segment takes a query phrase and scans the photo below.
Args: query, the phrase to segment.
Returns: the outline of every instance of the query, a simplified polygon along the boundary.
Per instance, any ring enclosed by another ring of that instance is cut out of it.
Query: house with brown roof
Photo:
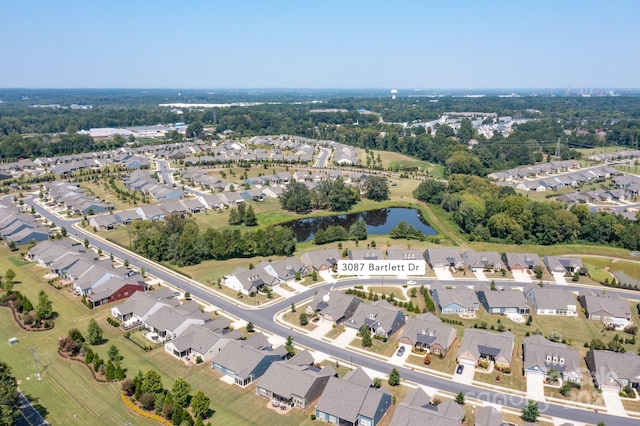
[[[497,367],[506,368],[510,368],[512,360],[514,346],[515,342],[513,333],[509,332],[505,332],[499,334],[476,329],[466,329],[457,354],[457,359],[459,363],[475,366],[480,360],[494,362]]]
[[[434,315],[430,313],[425,313],[412,318],[407,319],[398,339],[399,344],[407,344],[416,349],[421,349],[433,354],[446,356],[448,351],[457,339],[457,334],[455,328],[442,323],[442,321]]]

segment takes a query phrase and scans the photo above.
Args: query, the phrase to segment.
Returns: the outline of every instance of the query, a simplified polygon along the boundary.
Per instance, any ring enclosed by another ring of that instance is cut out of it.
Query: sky
[[[640,88],[640,1],[544,0],[531,1],[485,0],[386,0],[190,0],[176,1],[154,0],[55,0],[0,0],[0,53],[0,87],[7,88],[339,88],[458,89],[513,88]]]

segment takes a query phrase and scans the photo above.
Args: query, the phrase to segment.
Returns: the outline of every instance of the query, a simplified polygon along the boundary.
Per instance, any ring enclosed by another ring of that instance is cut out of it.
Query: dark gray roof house
[[[431,404],[432,399],[422,388],[418,387],[410,392],[402,403],[398,404],[396,408],[390,424],[392,426],[412,426],[427,425],[450,426],[460,426],[465,415],[464,410],[452,400],[448,400],[436,405]]]
[[[273,362],[284,359],[287,351],[281,346],[274,349],[271,345],[263,346],[252,346],[251,338],[244,341],[230,341],[213,356],[211,361],[213,369],[219,371],[233,379],[235,384],[242,387],[245,387],[262,376]]]
[[[517,290],[498,290],[492,291],[486,286],[480,286],[477,291],[478,299],[488,313],[493,314],[514,313],[525,314],[529,314],[530,310],[529,306],[522,292]]]
[[[599,388],[606,387],[611,387],[617,391],[628,385],[639,391],[640,389],[640,356],[631,352],[623,353],[600,350],[589,350],[586,355],[586,363],[594,380],[594,384]]]
[[[546,376],[551,370],[555,370],[561,373],[563,380],[579,383],[582,377],[582,373],[580,365],[580,355],[577,350],[568,348],[565,344],[553,342],[540,335],[525,337],[523,342],[524,358],[524,375],[535,374]]]
[[[371,388],[371,378],[368,383],[363,383],[363,379],[366,374],[359,368],[349,373],[342,379],[335,377],[330,378],[316,406],[316,414],[317,418],[331,423],[343,425],[367,425],[376,426],[384,416],[391,405],[392,401],[391,395],[382,390]]]
[[[311,315],[317,313],[325,319],[333,322],[339,325],[353,316],[357,308],[362,302],[359,298],[347,295],[338,291],[319,291],[314,297],[311,302],[306,308],[306,312]]]
[[[469,269],[473,270],[477,269],[482,270],[489,270],[498,271],[504,269],[504,265],[500,256],[497,252],[477,252],[472,250],[468,250],[463,252],[461,256],[463,261]]]
[[[370,304],[362,303],[358,305],[352,317],[346,320],[345,325],[352,328],[359,329],[364,325],[368,326],[372,333],[378,336],[389,338],[401,328],[405,323],[405,316],[402,310],[392,305],[385,300],[380,300]]]
[[[322,250],[311,251],[302,255],[301,260],[310,270],[312,268],[318,271],[325,270],[329,270],[337,265],[338,260],[341,259],[340,254],[337,249],[326,249]]]
[[[572,273],[576,272],[584,267],[582,260],[578,258],[555,256],[544,256],[544,262],[548,269],[550,273],[558,272],[563,273],[569,272]]]
[[[319,398],[330,378],[336,375],[334,368],[330,366],[322,368],[315,366],[313,358],[306,350],[287,360],[272,363],[256,385],[256,394],[289,405],[293,405],[305,409],[312,403]]]
[[[504,253],[503,257],[509,269],[519,271],[532,270],[538,265],[543,266],[539,256],[534,253]]]
[[[461,257],[460,249],[450,248],[430,248],[426,250],[425,255],[426,260],[432,269],[446,269],[451,267],[457,269],[464,268],[464,263]]]
[[[515,340],[512,332],[505,332],[499,334],[476,329],[466,329],[457,355],[458,362],[475,366],[480,359],[495,362],[497,366],[510,368],[511,364]]]

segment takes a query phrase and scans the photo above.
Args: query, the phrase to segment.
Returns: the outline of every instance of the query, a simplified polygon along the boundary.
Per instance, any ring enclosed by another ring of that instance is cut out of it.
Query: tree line
[[[144,256],[156,261],[167,261],[179,266],[195,265],[204,260],[214,259],[219,260],[260,256],[282,255],[286,256],[290,255],[295,251],[296,243],[293,232],[288,228],[280,226],[271,226],[243,232],[238,229],[227,228],[219,229],[208,228],[202,233],[194,220],[176,215],[168,215],[163,222],[143,221],[136,221],[131,224],[132,249]]]
[[[451,175],[448,185],[432,179],[420,183],[413,194],[416,199],[442,207],[471,241],[481,241],[516,244],[534,244],[549,245],[567,243],[589,243],[606,245],[633,250],[640,250],[640,223],[629,220],[621,216],[603,212],[592,212],[585,204],[576,204],[569,208],[563,203],[552,201],[535,201],[516,193],[512,187],[500,187],[483,178],[465,175]]]

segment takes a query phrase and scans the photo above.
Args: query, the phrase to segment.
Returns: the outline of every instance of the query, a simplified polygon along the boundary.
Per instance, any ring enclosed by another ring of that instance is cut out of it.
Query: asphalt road
[[[298,303],[313,296],[316,291],[329,288],[334,284],[330,283],[310,289],[267,307],[248,309],[215,295],[196,285],[191,280],[179,276],[153,262],[96,238],[91,233],[71,227],[79,220],[61,219],[35,203],[31,197],[26,203],[33,206],[37,212],[50,221],[67,228],[69,234],[75,235],[82,240],[86,237],[92,246],[101,248],[104,253],[112,253],[116,258],[129,259],[131,265],[139,268],[144,267],[147,272],[161,280],[190,293],[191,295],[227,312],[232,315],[251,322],[257,327],[274,334],[285,337],[291,335],[295,343],[323,353],[335,358],[377,371],[384,372],[390,371],[392,366],[384,361],[362,355],[308,336],[273,322],[274,315],[294,303]],[[414,371],[408,368],[396,367],[402,378],[419,384],[454,393],[463,392],[469,397],[521,410],[527,402],[525,398],[494,391],[489,391],[483,388],[464,384]],[[553,404],[540,403],[540,412],[546,415],[592,424],[602,421],[608,424],[637,426],[639,420],[610,415]],[[355,285],[380,284],[380,278],[356,279],[335,282],[335,287],[342,287]],[[406,280],[385,278],[384,282],[390,284],[404,284]],[[501,282],[497,285],[523,286],[529,283]],[[435,279],[416,279],[418,285],[432,283]],[[624,293],[627,298],[640,299],[640,295]],[[457,282],[442,282],[446,286]],[[579,289],[568,285],[561,287]],[[616,290],[607,289],[608,293]]]

